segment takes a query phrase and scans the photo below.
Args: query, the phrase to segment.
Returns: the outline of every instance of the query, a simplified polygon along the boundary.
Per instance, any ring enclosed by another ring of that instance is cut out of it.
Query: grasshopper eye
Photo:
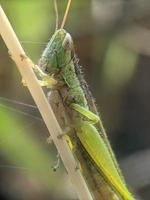
[[[71,50],[73,47],[73,42],[71,37],[69,33],[66,33],[66,35],[63,41],[62,45],[65,50]]]

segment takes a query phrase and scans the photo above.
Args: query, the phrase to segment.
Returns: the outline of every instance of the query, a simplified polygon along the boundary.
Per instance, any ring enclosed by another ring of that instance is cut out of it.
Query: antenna
[[[58,23],[59,19],[58,12],[57,0],[54,0],[54,7],[56,20],[55,25],[55,31],[58,30]]]
[[[64,26],[69,12],[69,10],[72,0],[68,0],[67,6],[65,12],[62,22],[61,27],[60,26],[61,30]]]

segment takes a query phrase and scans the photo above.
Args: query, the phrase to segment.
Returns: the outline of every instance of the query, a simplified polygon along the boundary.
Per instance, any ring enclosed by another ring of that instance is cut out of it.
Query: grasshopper
[[[100,180],[100,185],[102,184],[99,189],[100,193],[110,193],[112,194],[106,199],[103,194],[99,194],[99,196],[95,199],[124,200],[133,200],[135,199],[129,191],[122,175],[104,129],[93,99],[91,94],[84,79],[74,51],[74,47],[72,37],[67,31],[62,28],[56,30],[54,34],[51,38],[46,47],[40,59],[39,64],[40,69],[36,69],[43,78],[44,76],[44,84],[42,85],[47,85],[52,88],[57,90],[62,98],[63,104],[70,119],[70,126],[69,128],[74,130],[75,137],[77,138],[77,151],[80,151],[80,157],[82,153],[84,158],[88,166],[88,170],[92,174],[87,174],[92,177],[97,184]],[[68,135],[73,145],[74,143],[70,136],[69,136],[69,131],[63,135]],[[63,95],[63,91],[65,91]],[[82,169],[82,163],[81,166]]]

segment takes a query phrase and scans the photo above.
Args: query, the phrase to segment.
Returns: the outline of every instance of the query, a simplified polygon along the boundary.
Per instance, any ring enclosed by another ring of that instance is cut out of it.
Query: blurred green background
[[[115,151],[124,175],[131,190],[137,195],[138,199],[149,200],[150,192],[150,99],[150,0],[144,0],[72,0],[72,4],[66,24],[65,29],[73,36],[75,48],[90,88],[96,100],[99,110],[112,145]],[[54,146],[46,144],[46,139],[49,134],[37,110],[31,107],[22,106],[4,99],[15,100],[29,104],[34,104],[34,103],[27,89],[21,83],[21,77],[17,70],[15,65],[8,54],[8,50],[0,37],[0,199],[25,199],[34,200],[48,199],[69,200],[76,199],[75,193],[61,162],[60,167],[54,174],[52,167],[56,162],[56,158],[57,152]],[[0,0],[2,6],[8,17],[28,56],[36,63],[55,29],[55,16],[53,0]],[[67,0],[58,0],[60,23],[66,6]]]

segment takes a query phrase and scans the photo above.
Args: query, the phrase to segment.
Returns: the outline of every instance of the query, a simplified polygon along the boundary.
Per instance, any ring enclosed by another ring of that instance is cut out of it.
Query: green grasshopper
[[[39,68],[35,66],[35,71],[39,73],[42,78],[44,79],[42,85],[57,89],[61,93],[65,87],[65,95],[62,95],[63,103],[67,111],[71,121],[70,128],[74,130],[77,137],[78,143],[76,148],[80,148],[82,152],[86,158],[86,162],[91,164],[90,170],[92,174],[96,172],[96,178],[92,178],[95,182],[99,175],[101,181],[103,178],[103,182],[106,192],[112,192],[112,196],[109,200],[123,199],[124,200],[134,200],[134,198],[128,190],[123,177],[121,173],[115,157],[108,140],[104,129],[91,94],[89,90],[83,77],[74,52],[74,48],[73,41],[70,34],[61,28],[61,29],[55,31],[46,48],[43,53],[39,62]],[[109,199],[107,198],[103,198],[101,194],[97,199]],[[74,142],[71,140],[72,144]],[[69,138],[69,132],[68,135]]]

